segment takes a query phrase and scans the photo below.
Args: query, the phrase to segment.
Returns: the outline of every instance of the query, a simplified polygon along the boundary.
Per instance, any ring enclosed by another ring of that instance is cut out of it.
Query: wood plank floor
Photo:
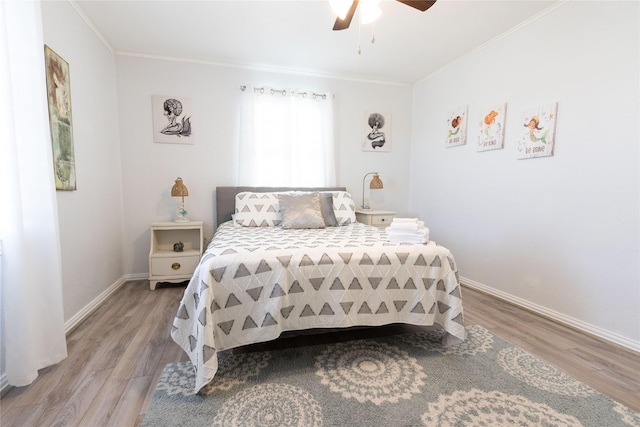
[[[157,291],[149,291],[148,281],[141,280],[127,283],[68,336],[69,357],[58,365],[42,370],[38,379],[30,386],[11,389],[0,401],[0,425],[4,427],[23,426],[105,426],[126,427],[140,425],[160,373],[166,364],[186,360],[185,355],[168,335],[185,286],[160,285]],[[475,290],[464,288],[463,293],[466,323],[480,325],[506,340],[545,360],[595,389],[640,412],[640,355],[559,324]],[[273,343],[242,349],[249,351],[355,338],[365,336],[394,333],[407,327],[397,327],[351,330],[333,334],[309,335],[279,340]]]

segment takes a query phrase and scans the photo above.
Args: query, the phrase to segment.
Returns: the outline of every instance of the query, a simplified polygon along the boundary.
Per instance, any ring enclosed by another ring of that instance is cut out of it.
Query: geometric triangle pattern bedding
[[[443,327],[447,340],[463,340],[465,335],[461,294],[456,264],[449,250],[431,241],[425,244],[389,244],[384,230],[358,223],[321,229],[283,229],[279,227],[240,227],[228,222],[221,225],[202,258],[185,292],[172,326],[171,336],[191,358],[196,374],[196,392],[213,380],[218,367],[217,352],[249,344],[275,339],[284,331],[317,328],[337,328],[353,326],[377,326],[395,323]]]

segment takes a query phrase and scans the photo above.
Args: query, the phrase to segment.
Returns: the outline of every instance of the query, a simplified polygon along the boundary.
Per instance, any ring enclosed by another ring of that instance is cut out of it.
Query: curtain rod
[[[280,93],[283,97],[287,95],[287,90],[281,88],[280,90],[271,88],[270,90],[270,94]],[[322,97],[322,99],[326,99],[327,95],[325,94],[318,94],[312,91],[311,94],[314,99],[317,97]],[[254,92],[258,90],[261,94],[265,94],[265,87],[254,87]],[[241,91],[247,91],[247,85],[241,85],[240,88]],[[303,98],[307,96],[307,92],[296,92],[300,94]],[[291,93],[295,93],[295,91],[291,91]]]

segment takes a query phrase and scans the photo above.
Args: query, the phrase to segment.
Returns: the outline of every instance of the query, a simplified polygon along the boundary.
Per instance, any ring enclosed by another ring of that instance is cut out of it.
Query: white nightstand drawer
[[[172,257],[155,257],[151,259],[151,276],[167,276],[184,275],[182,274],[190,275],[194,272],[200,258],[199,254],[194,256]]]
[[[390,225],[393,220],[394,216],[395,215],[372,215],[371,218],[371,225],[378,226],[385,226]]]
[[[382,210],[373,210],[369,209],[367,210],[363,209],[361,210],[356,210],[356,220],[361,223],[380,228],[386,228],[392,223],[396,213],[392,211]]]

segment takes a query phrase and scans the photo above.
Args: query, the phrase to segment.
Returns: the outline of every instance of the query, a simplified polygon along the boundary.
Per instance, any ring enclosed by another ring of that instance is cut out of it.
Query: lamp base
[[[188,212],[184,207],[184,200],[182,200],[182,201],[178,203],[176,213],[176,218],[174,222],[184,223],[185,222],[190,222],[187,218]]]

